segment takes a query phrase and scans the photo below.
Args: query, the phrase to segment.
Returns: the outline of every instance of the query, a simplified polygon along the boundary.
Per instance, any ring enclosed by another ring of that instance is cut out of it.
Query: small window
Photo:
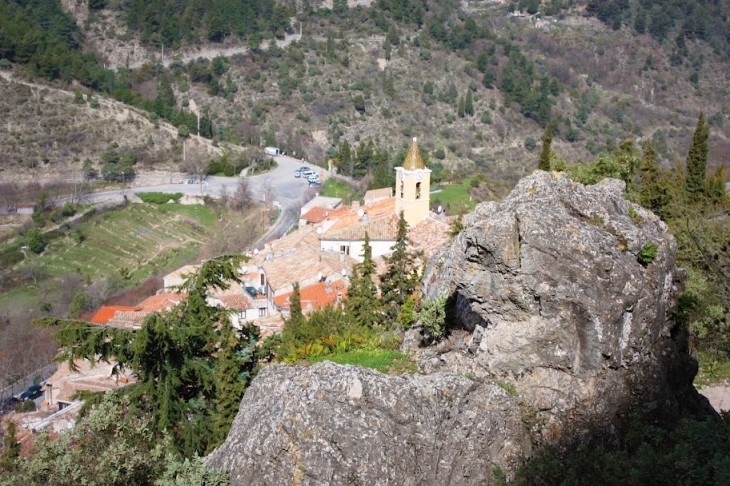
[[[260,276],[260,285],[263,286],[265,285],[265,275],[262,273]]]
[[[400,186],[400,197],[403,198],[404,196],[404,183],[405,182],[401,181]]]
[[[420,199],[421,195],[421,184],[419,181],[416,185],[416,199]]]
[[[260,308],[259,309],[259,317],[266,317],[267,312],[267,308],[266,307],[262,307]]]
[[[340,248],[340,252],[345,254],[349,256],[350,254],[350,246],[348,245],[341,245]]]

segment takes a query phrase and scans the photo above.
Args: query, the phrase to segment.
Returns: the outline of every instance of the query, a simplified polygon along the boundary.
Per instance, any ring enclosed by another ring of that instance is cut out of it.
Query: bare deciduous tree
[[[243,211],[251,207],[253,203],[253,199],[248,180],[244,178],[241,178],[236,186],[236,190],[230,202],[230,207],[235,210],[239,211]]]
[[[186,160],[181,164],[181,168],[188,173],[197,177],[198,179],[198,183],[202,183],[203,178],[209,166],[209,158],[207,152],[204,147],[197,146],[187,149]]]

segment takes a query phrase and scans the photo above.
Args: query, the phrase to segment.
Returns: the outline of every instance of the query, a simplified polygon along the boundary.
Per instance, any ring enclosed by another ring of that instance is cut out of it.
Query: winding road
[[[276,156],[277,168],[264,174],[246,177],[252,197],[257,201],[265,203],[266,186],[270,187],[269,194],[281,208],[282,216],[277,223],[266,235],[267,240],[278,238],[286,232],[290,226],[298,221],[300,209],[306,201],[309,186],[305,178],[294,178],[294,170],[306,164],[319,175],[323,182],[327,177],[327,171],[314,165],[303,163],[301,160],[286,156]],[[234,195],[240,178],[235,177],[223,177],[209,176],[205,177],[202,184],[187,184],[186,181],[194,176],[177,174],[160,176],[138,175],[125,189],[88,194],[81,197],[80,202],[84,204],[103,205],[114,205],[122,203],[125,195],[143,192],[153,192],[182,193],[186,195],[219,197],[225,189],[228,195]],[[60,200],[56,203],[62,203],[66,200]]]

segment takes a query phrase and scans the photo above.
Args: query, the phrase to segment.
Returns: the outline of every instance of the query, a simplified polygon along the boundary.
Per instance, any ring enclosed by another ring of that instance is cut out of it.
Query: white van
[[[280,155],[281,153],[280,149],[277,147],[266,147],[264,151],[266,155],[275,156]]]

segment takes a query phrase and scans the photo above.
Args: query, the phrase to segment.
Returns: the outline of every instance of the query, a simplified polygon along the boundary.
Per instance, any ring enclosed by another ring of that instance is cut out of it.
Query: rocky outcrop
[[[324,362],[310,367],[270,366],[260,373],[247,391],[226,442],[205,460],[208,465],[226,468],[231,472],[231,485],[330,485],[351,484],[374,485],[457,485],[462,484],[485,485],[491,482],[493,466],[498,465],[509,470],[515,467],[525,455],[524,427],[516,400],[495,384],[477,381],[452,373],[439,373],[432,375],[389,376],[367,369]]]
[[[448,294],[447,317],[451,327],[471,332],[466,349],[439,354],[429,349],[420,362],[429,371],[447,369],[510,381],[524,402],[536,410],[536,421],[548,439],[620,424],[622,413],[654,410],[667,419],[679,414],[687,407],[701,414],[705,406],[691,384],[697,367],[687,353],[686,335],[677,327],[672,314],[684,274],[675,264],[676,243],[665,224],[656,216],[623,198],[624,183],[610,178],[592,186],[584,186],[563,176],[539,171],[521,181],[502,203],[482,203],[465,220],[465,229],[430,261],[423,280],[426,297]],[[653,244],[657,250],[654,258],[639,255]]]
[[[697,367],[687,354],[686,337],[671,316],[684,273],[675,266],[676,243],[658,217],[623,199],[623,182],[608,179],[592,187],[574,183],[563,175],[538,172],[522,180],[503,203],[482,203],[465,220],[465,229],[431,259],[424,275],[423,293],[430,298],[447,295],[447,317],[452,336],[439,344],[418,349],[419,375],[389,376],[365,369],[324,363],[308,367],[272,366],[263,370],[247,390],[227,441],[206,460],[209,465],[229,468],[233,485],[254,484],[390,484],[407,485],[490,484],[494,465],[510,475],[536,442],[581,440],[597,433],[612,435],[632,411],[655,414],[656,418],[673,419],[686,412],[702,414],[710,411],[691,385]]]

